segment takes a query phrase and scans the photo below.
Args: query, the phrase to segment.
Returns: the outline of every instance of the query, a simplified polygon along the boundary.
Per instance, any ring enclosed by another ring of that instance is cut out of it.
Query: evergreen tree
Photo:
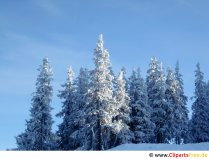
[[[79,75],[76,80],[76,91],[77,89],[76,96],[76,102],[77,100],[76,104],[78,105],[79,109],[79,110],[83,110],[85,105],[86,105],[87,98],[87,94],[89,89],[90,82],[90,78],[88,69],[84,68],[81,68],[79,74]]]
[[[112,147],[112,141],[111,137],[117,134],[115,131],[115,126],[112,121],[115,114],[115,104],[113,100],[113,96],[112,85],[113,77],[110,72],[111,64],[109,58],[109,54],[105,48],[104,50],[102,35],[100,35],[98,41],[97,46],[94,52],[94,58],[95,68],[92,72],[91,86],[88,94],[89,102],[87,109],[85,110],[86,114],[86,122],[85,127],[83,130],[85,135],[84,144],[82,149],[99,150],[104,150],[108,149]]]
[[[204,74],[201,72],[199,62],[197,65],[197,70],[195,71],[196,75],[195,73],[196,80],[195,78],[195,94],[194,98],[195,100],[192,106],[193,113],[192,114],[191,124],[192,128],[191,129],[191,133],[193,140],[193,142],[197,143],[202,142],[208,142],[209,140],[209,118],[208,111],[209,111],[208,107],[208,103],[206,95],[206,84],[203,80]]]
[[[74,118],[74,120],[77,126],[77,129],[72,135],[77,143],[77,149],[79,149],[83,146],[85,135],[83,132],[83,130],[85,123],[85,118],[86,114],[85,110],[87,109],[89,101],[88,98],[88,92],[90,83],[90,77],[88,69],[84,68],[81,68],[78,76],[75,82],[76,84],[76,89],[75,104],[78,109]]]
[[[188,100],[186,95],[184,94],[184,90],[183,85],[184,87],[182,76],[180,73],[179,68],[179,63],[177,60],[175,71],[175,77],[177,81],[178,89],[177,88],[179,99],[179,107],[180,117],[181,121],[179,125],[179,130],[178,136],[176,133],[176,143],[179,144],[182,142],[187,143],[189,139],[188,130],[189,119],[188,114],[189,112],[186,105]]]
[[[71,136],[77,128],[77,125],[74,120],[76,117],[75,115],[77,111],[79,111],[75,104],[75,86],[73,82],[73,76],[74,74],[72,68],[70,67],[68,71],[68,75],[67,82],[63,85],[61,86],[65,89],[62,90],[58,96],[59,97],[64,100],[63,101],[62,103],[63,103],[61,112],[56,115],[57,117],[61,117],[63,121],[61,123],[58,127],[57,135],[59,138],[58,149],[63,150],[73,150],[78,146],[77,143],[73,137]]]
[[[178,92],[179,88],[178,82],[175,78],[174,72],[169,68],[168,67],[168,72],[166,80],[166,86],[165,97],[167,104],[167,111],[166,109],[167,115],[166,113],[167,118],[166,118],[167,120],[164,126],[164,127],[166,131],[166,137],[167,141],[172,142],[170,141],[174,142],[179,143],[181,139],[181,130],[180,126],[181,122],[181,109],[179,91]],[[175,141],[172,141],[173,140]]]
[[[127,75],[126,68],[124,67],[122,67],[121,71],[123,72],[123,76],[125,83],[125,89],[128,94],[129,91],[129,81],[127,77]]]
[[[141,77],[140,73],[140,69],[138,69],[136,73],[136,71],[133,71],[131,76],[129,80],[130,82],[130,87],[129,94],[130,98],[131,118],[130,128],[134,135],[133,143],[147,143],[151,142],[154,136],[154,131],[153,131],[155,127],[154,123],[151,120],[151,114],[152,110],[148,103],[147,88],[143,78]]]
[[[54,149],[54,142],[55,136],[52,132],[52,125],[53,123],[51,113],[52,107],[50,106],[51,102],[52,94],[52,89],[51,82],[53,78],[52,77],[52,70],[50,66],[47,58],[43,58],[43,63],[38,70],[40,73],[38,76],[36,84],[36,91],[33,95],[32,102],[32,106],[30,110],[30,118],[26,123],[26,128],[25,132],[17,136],[16,139],[19,151],[20,150],[49,150]]]
[[[129,131],[129,126],[128,126],[130,122],[130,112],[129,103],[130,99],[127,93],[126,94],[125,85],[125,81],[123,76],[123,72],[121,70],[117,78],[116,83],[116,92],[115,99],[117,107],[116,111],[115,122],[116,123],[118,128],[120,129],[118,134],[117,137],[117,142],[115,146],[118,145],[128,143],[130,143],[132,139],[132,134],[130,130]]]
[[[156,58],[152,58],[151,60],[150,67],[147,72],[147,77],[146,81],[147,85],[148,101],[148,103],[151,107],[152,109],[151,121],[156,125],[154,133],[155,135],[154,142],[159,143],[165,143],[166,141],[166,132],[165,127],[164,127],[167,120],[167,114],[166,116],[167,110],[167,104],[165,98],[165,78],[162,67],[162,64],[159,64],[158,60]]]

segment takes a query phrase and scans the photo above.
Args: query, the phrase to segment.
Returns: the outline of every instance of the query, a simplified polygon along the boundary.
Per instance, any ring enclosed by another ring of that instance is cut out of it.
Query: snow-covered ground
[[[120,145],[110,150],[116,151],[115,150],[117,151],[126,150],[130,151],[133,150],[143,150],[141,151],[147,150],[151,151],[160,150],[195,150],[193,151],[198,150],[209,150],[209,142],[204,142],[206,143],[189,144],[180,145],[170,144],[126,144]]]

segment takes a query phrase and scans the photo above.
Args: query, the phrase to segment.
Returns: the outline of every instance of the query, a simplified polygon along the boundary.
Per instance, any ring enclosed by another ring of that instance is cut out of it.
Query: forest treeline
[[[161,63],[155,57],[151,59],[145,80],[141,75],[139,68],[133,71],[128,78],[124,66],[116,76],[113,72],[108,52],[104,47],[102,35],[100,35],[93,55],[94,69],[80,68],[79,76],[75,77],[72,68],[68,68],[67,79],[58,95],[62,102],[62,107],[56,116],[62,119],[56,132],[52,132],[53,119],[51,112],[52,108],[51,104],[53,89],[52,85],[53,75],[48,58],[43,58],[43,64],[38,68],[39,74],[36,81],[36,89],[31,100],[30,117],[26,122],[26,127],[24,131],[16,137],[17,146],[17,150],[106,150],[121,144],[130,143],[160,143],[177,144],[207,142],[209,141],[209,82],[205,82],[199,64],[197,64],[195,75],[195,90],[192,107],[192,117],[189,121],[187,105],[188,98],[184,92],[183,76],[180,72],[178,61],[174,70],[168,68],[166,74]]]

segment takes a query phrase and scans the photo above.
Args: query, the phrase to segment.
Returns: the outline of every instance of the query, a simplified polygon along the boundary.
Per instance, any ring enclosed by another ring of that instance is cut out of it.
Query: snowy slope
[[[158,150],[209,150],[209,142],[204,142],[206,143],[190,144],[179,145],[169,144],[126,144],[120,145],[110,150],[116,151],[115,150],[117,151],[124,150],[132,151],[130,150],[140,150],[144,151],[145,150],[150,150],[148,151],[153,150],[153,151]]]

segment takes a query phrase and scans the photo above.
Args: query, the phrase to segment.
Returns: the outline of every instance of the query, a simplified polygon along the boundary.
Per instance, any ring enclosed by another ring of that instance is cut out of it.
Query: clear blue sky
[[[65,83],[67,68],[71,65],[76,73],[81,66],[92,68],[92,56],[97,40],[99,32],[104,34],[105,46],[109,51],[114,70],[117,72],[122,66],[126,67],[128,72],[140,65],[144,78],[151,57],[156,56],[164,65],[165,69],[168,65],[174,67],[176,60],[180,60],[180,68],[184,78],[186,95],[192,97],[194,90],[194,72],[196,63],[200,62],[202,71],[205,73],[205,79],[209,78],[208,70],[209,66],[209,0],[108,0],[24,0],[0,0],[0,104],[0,149],[13,148],[16,146],[14,137],[25,130],[25,119],[29,119],[29,113],[31,93],[35,91],[35,82],[37,75],[37,69],[40,64],[43,57],[48,56],[54,71],[54,93],[53,106],[54,108],[53,115],[59,111],[61,106],[60,101],[56,96],[61,84]],[[191,102],[188,105],[190,108]]]

